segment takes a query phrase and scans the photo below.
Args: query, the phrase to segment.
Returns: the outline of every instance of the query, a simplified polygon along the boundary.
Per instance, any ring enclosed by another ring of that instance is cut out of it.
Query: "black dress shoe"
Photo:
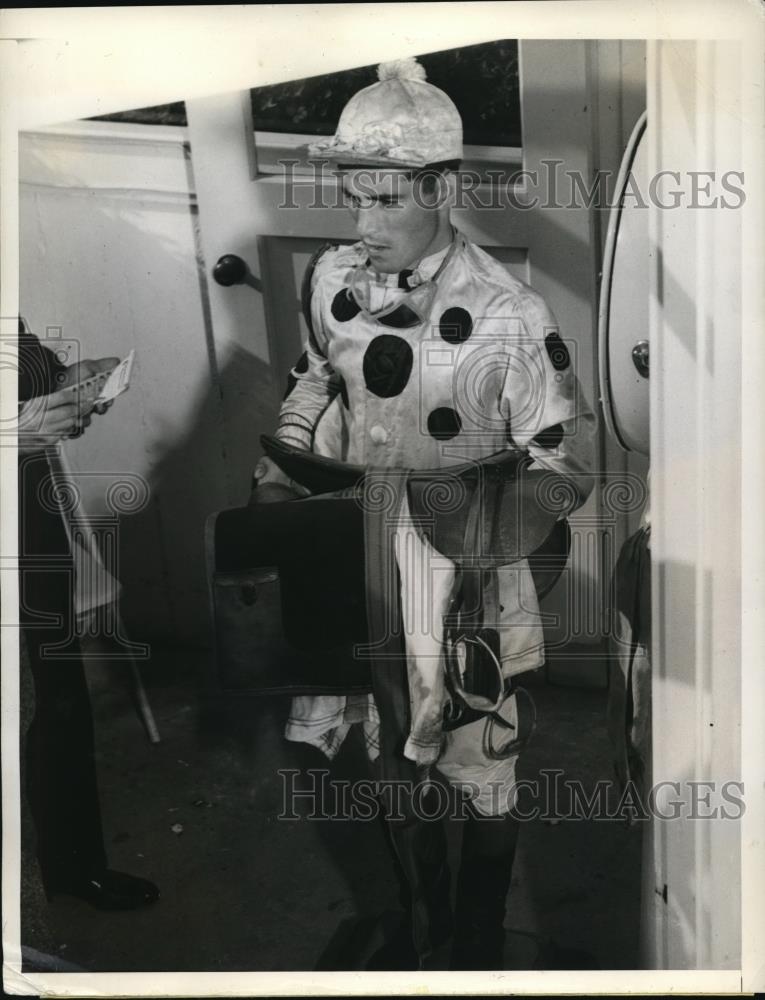
[[[135,909],[155,902],[160,896],[158,887],[150,881],[124,873],[108,869],[104,869],[77,880],[47,887],[46,891],[49,899],[61,895],[69,895],[80,899],[100,910],[113,911]]]

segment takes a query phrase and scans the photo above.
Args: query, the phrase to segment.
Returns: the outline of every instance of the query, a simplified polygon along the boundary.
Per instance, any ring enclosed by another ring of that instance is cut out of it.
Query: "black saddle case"
[[[216,685],[220,690],[262,695],[354,693],[371,690],[369,662],[355,656],[355,648],[367,641],[363,541],[363,512],[354,499],[320,498],[263,504],[222,511],[207,519],[206,551],[216,659]]]

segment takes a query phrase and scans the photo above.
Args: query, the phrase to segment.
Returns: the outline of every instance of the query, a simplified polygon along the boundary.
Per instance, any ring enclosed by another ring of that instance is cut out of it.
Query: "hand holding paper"
[[[96,360],[86,360],[71,366],[68,372],[66,385],[75,398],[81,415],[86,415],[93,410],[100,414],[104,413],[114,399],[128,388],[135,354],[134,348],[121,363],[118,358],[104,358]]]

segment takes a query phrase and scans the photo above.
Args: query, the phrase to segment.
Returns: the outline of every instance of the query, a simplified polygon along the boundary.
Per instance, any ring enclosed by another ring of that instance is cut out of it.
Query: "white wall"
[[[122,517],[119,574],[124,583],[124,611],[136,639],[169,634],[192,640],[205,639],[206,599],[201,550],[204,516],[216,506],[222,472],[217,391],[208,346],[204,288],[195,232],[195,210],[184,129],[83,123],[20,137],[21,310],[34,332],[78,339],[83,357],[123,356],[134,346],[137,353],[133,384],[106,416],[96,419],[84,438],[66,445],[72,467],[82,473],[98,469],[100,476],[76,476],[91,512],[107,511],[106,491],[124,472],[146,477],[152,490],[147,508]]]

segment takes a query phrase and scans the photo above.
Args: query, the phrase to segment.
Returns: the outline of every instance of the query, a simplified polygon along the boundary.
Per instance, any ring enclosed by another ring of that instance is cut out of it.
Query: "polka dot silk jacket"
[[[513,446],[527,451],[539,465],[569,477],[583,501],[590,490],[594,448],[595,420],[573,371],[570,348],[560,336],[557,321],[539,294],[514,277],[489,255],[457,233],[454,246],[423,260],[414,272],[380,276],[367,267],[363,244],[328,249],[318,261],[312,279],[311,313],[313,329],[305,352],[289,376],[287,393],[280,411],[278,438],[355,464],[410,468],[439,468],[481,458]],[[364,289],[379,319],[362,310],[352,290],[353,284]],[[407,304],[410,300],[415,310],[430,306],[423,322]],[[449,256],[434,286],[430,280]]]

